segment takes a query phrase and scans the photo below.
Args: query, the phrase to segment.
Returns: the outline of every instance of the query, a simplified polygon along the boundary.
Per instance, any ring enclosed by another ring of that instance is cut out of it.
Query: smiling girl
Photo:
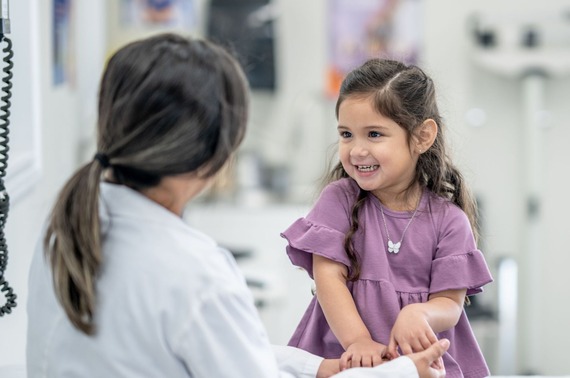
[[[489,372],[463,308],[466,297],[480,292],[492,279],[482,253],[477,248],[476,206],[461,175],[448,156],[444,136],[444,127],[437,105],[433,81],[419,68],[390,60],[372,59],[348,74],[342,84],[337,105],[339,162],[329,175],[328,183],[309,214],[293,223],[282,235],[288,241],[287,252],[293,264],[304,268],[315,281],[316,293],[289,344],[328,358],[341,358],[341,368],[377,365],[396,356],[424,350],[441,338],[449,338],[452,346],[443,359],[448,377],[486,377]]]

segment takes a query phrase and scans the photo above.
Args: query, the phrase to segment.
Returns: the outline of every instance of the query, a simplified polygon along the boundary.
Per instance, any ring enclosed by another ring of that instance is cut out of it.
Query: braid
[[[353,237],[359,228],[359,211],[363,204],[368,194],[367,191],[360,189],[356,201],[353,206],[351,213],[351,226],[345,237],[344,243],[344,247],[351,264],[349,271],[348,279],[351,281],[355,281],[359,278],[361,269],[358,253],[354,248]]]

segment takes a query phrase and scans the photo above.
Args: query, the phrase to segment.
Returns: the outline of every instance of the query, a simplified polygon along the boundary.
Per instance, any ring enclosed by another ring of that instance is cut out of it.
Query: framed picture
[[[209,0],[206,34],[208,38],[228,47],[236,53],[244,70],[252,89],[273,91],[276,87],[276,71],[274,18],[276,11],[274,6],[270,0]]]
[[[345,75],[368,59],[373,57],[398,59],[409,64],[417,62],[420,51],[420,41],[422,28],[421,5],[421,0],[328,0],[328,22],[327,26],[328,48],[326,91],[329,96],[336,97],[342,81]]]
[[[73,7],[72,0],[53,0],[53,85],[60,85],[67,82],[73,85],[74,79],[74,52],[73,47],[74,45],[72,29],[72,23],[73,19],[72,14]]]
[[[120,15],[121,24],[125,27],[164,26],[168,27],[189,29],[194,27],[196,21],[194,4],[194,0],[121,0]]]

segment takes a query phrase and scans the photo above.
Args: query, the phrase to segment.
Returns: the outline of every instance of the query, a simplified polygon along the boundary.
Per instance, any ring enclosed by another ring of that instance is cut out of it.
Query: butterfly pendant
[[[396,254],[399,253],[400,245],[401,247],[401,242],[394,243],[390,240],[388,240],[388,252]]]

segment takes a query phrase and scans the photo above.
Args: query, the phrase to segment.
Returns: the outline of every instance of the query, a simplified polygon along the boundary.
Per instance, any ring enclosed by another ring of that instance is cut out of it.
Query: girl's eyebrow
[[[375,130],[379,129],[384,130],[388,130],[389,128],[389,127],[381,125],[367,125],[369,126],[364,126],[363,129],[368,130]],[[338,130],[350,130],[349,126],[339,125],[337,127]]]
[[[388,130],[389,128],[389,127],[381,125],[368,125],[370,126],[365,126],[364,129],[377,129]]]

